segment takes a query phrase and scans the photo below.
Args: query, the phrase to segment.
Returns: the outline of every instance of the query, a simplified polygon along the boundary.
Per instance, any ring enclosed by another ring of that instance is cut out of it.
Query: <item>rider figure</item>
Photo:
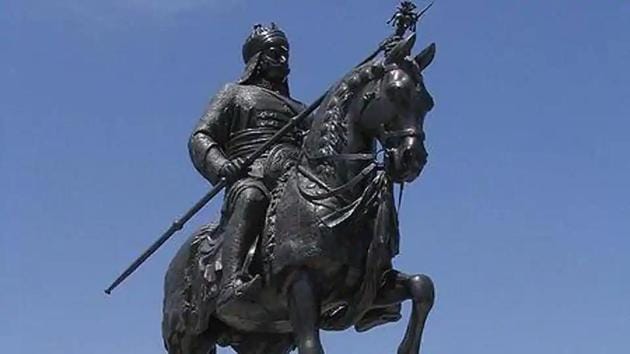
[[[224,232],[222,252],[222,282],[218,300],[219,305],[227,301],[234,295],[245,291],[250,285],[252,279],[242,267],[247,252],[263,228],[271,190],[277,177],[278,166],[272,166],[287,155],[277,155],[279,150],[297,148],[301,135],[307,128],[306,123],[282,139],[243,173],[239,173],[244,159],[264,143],[293,117],[305,109],[304,105],[290,97],[287,78],[289,73],[289,44],[285,34],[273,23],[269,26],[255,25],[243,46],[243,59],[246,65],[244,74],[238,82],[227,84],[213,99],[193,132],[189,142],[189,149],[192,161],[198,171],[214,185],[223,177],[230,184],[226,191],[221,222]]]

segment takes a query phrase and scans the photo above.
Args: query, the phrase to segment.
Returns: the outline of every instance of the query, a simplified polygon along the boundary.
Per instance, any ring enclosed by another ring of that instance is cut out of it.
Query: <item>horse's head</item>
[[[415,179],[419,175],[427,161],[427,154],[424,144],[425,137],[423,126],[425,116],[432,108],[434,104],[432,99],[423,82],[422,71],[432,62],[435,52],[435,45],[431,44],[414,58],[410,56],[411,50],[415,42],[415,33],[402,40],[386,54],[385,59],[370,63],[370,71],[375,72],[380,79],[373,82],[365,87],[359,117],[360,122],[368,136],[378,139],[387,152],[387,160],[388,170],[395,182],[409,182]]]

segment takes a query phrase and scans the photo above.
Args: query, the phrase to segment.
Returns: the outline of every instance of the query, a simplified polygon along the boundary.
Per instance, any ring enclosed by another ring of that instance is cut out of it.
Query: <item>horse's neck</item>
[[[334,187],[342,185],[350,180],[363,169],[368,162],[364,160],[352,160],[344,159],[342,155],[373,153],[374,149],[373,143],[360,132],[360,124],[357,123],[362,110],[357,108],[363,100],[362,94],[366,86],[373,79],[373,75],[362,72],[363,69],[356,69],[347,75],[331,91],[318,110],[304,145],[305,154],[309,160],[307,164],[310,170],[323,180]]]
[[[334,188],[344,184],[351,180],[365,168],[372,161],[349,158],[345,158],[351,155],[362,154],[373,154],[375,151],[375,144],[370,140],[366,139],[350,117],[344,117],[348,120],[347,129],[347,133],[345,137],[345,144],[338,146],[336,151],[327,157],[322,159],[319,158],[321,152],[316,143],[320,137],[322,132],[312,131],[308,134],[314,134],[306,140],[311,142],[304,145],[305,155],[316,158],[310,161],[306,160],[303,161],[304,167],[308,168],[311,172]],[[318,128],[323,128],[320,124],[314,124]]]

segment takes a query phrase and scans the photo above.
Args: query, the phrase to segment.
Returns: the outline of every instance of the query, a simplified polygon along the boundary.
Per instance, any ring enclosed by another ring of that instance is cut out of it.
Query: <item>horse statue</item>
[[[220,225],[205,225],[187,240],[171,262],[166,275],[162,330],[168,354],[215,354],[217,346],[231,346],[238,354],[283,354],[297,348],[299,354],[324,354],[319,335],[320,330],[344,330],[354,326],[357,331],[364,331],[379,325],[400,319],[400,304],[409,299],[414,304],[404,337],[398,349],[399,354],[419,353],[424,324],[434,301],[434,289],[431,279],[425,275],[409,275],[393,269],[392,259],[398,252],[398,222],[393,193],[393,184],[411,182],[418,177],[427,161],[423,122],[434,103],[423,82],[422,72],[433,60],[436,48],[433,43],[415,57],[410,56],[416,38],[413,34],[394,43],[382,56],[378,56],[355,68],[332,87],[318,109],[312,116],[312,125],[300,149],[288,150],[283,155],[288,163],[278,176],[278,183],[273,191],[264,229],[247,255],[244,266],[258,281],[256,290],[235,297],[231,302],[218,306],[216,301],[221,281],[221,244],[225,230]]]

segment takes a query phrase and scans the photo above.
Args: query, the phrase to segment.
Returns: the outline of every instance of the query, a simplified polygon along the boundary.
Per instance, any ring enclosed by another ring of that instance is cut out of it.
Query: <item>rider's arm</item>
[[[233,103],[235,87],[233,84],[228,84],[212,99],[206,111],[201,118],[190,138],[188,145],[191,159],[195,167],[206,179],[215,184],[219,181],[221,168],[225,165],[228,160],[224,152],[229,135],[230,123],[233,117],[234,112]]]

